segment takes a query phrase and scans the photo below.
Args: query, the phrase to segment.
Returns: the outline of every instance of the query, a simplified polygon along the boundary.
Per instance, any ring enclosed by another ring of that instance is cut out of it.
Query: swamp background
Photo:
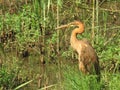
[[[0,90],[101,90],[120,90],[120,1],[118,0],[0,0]],[[65,24],[75,20],[79,20],[85,23],[85,33],[81,35],[77,35],[79,39],[83,38],[87,38],[91,42],[97,53],[99,58],[101,70],[101,82],[97,83],[94,76],[91,75],[87,76],[83,76],[78,69],[78,65],[77,54],[71,49],[69,41],[71,32],[73,28],[66,28],[62,30],[55,30],[56,27]]]

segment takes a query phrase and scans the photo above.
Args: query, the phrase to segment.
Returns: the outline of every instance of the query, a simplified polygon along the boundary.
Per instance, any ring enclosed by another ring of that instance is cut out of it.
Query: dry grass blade
[[[30,80],[30,81],[24,83],[15,88],[14,90],[18,90],[19,89],[32,82],[34,80]]]
[[[43,90],[49,88],[50,88],[57,85],[58,84],[54,84],[52,85],[51,85],[44,87],[40,89],[37,90]]]

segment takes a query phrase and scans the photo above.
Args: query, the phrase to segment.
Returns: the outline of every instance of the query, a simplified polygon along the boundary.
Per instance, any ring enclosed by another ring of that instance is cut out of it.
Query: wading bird
[[[99,76],[100,76],[100,68],[97,54],[90,43],[87,39],[78,40],[77,38],[77,34],[82,34],[84,31],[84,24],[82,22],[78,21],[73,21],[75,22],[72,22],[66,25],[62,25],[62,26],[55,28],[58,29],[63,28],[71,26],[77,26],[77,28],[75,28],[72,32],[70,40],[71,47],[76,51],[77,51],[78,55],[79,67],[80,71],[84,73],[85,74],[94,74],[94,73]]]

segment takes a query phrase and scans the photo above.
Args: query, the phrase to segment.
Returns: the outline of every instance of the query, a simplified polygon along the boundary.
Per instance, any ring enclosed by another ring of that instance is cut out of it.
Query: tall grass
[[[87,76],[83,75],[80,71],[75,69],[75,68],[68,66],[64,66],[63,69],[64,67],[64,72],[63,76],[64,74],[64,78],[63,85],[65,90],[119,90],[120,87],[118,86],[120,85],[118,80],[120,77],[118,73],[114,74],[111,74],[107,72],[101,73],[102,74],[101,77],[101,81],[99,82],[96,81],[96,76],[92,75]],[[117,86],[119,87],[116,87]]]
[[[64,79],[63,83],[64,87],[65,90],[100,90],[101,84],[97,82],[96,78],[97,77],[93,75],[87,76],[83,75],[79,70],[75,70],[75,68],[72,68],[68,66],[65,66],[64,71]]]

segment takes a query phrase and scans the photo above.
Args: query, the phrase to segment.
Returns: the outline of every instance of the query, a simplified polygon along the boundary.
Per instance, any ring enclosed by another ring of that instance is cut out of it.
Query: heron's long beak
[[[73,26],[75,25],[69,24],[65,24],[67,25],[62,25],[54,29],[59,29],[68,27]]]
[[[68,27],[68,25],[62,25],[56,28],[54,29],[59,29]]]

